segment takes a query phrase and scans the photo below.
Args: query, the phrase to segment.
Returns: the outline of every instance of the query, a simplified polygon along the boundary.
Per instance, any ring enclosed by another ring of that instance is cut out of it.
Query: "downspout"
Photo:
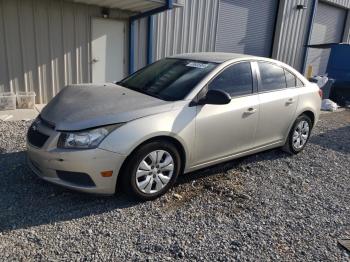
[[[130,21],[129,42],[129,74],[132,74],[135,70],[135,60],[134,62],[135,56],[135,24],[138,19],[146,17],[152,17],[152,15],[168,10],[173,8],[173,0],[166,0],[166,4],[163,6],[150,10],[146,12],[135,15],[130,17]],[[148,30],[147,45],[147,60],[148,64],[152,59],[153,55],[152,53],[153,43],[153,27],[152,25],[152,30]],[[148,29],[150,29],[150,25],[149,24]]]
[[[166,8],[167,10],[172,9],[173,9],[173,0],[166,0]]]
[[[306,66],[308,53],[308,45],[310,45],[311,37],[314,21],[316,15],[317,9],[318,0],[313,0],[311,14],[311,16],[309,20],[307,35],[307,40],[305,46],[304,53],[304,57],[301,72],[305,75]]]

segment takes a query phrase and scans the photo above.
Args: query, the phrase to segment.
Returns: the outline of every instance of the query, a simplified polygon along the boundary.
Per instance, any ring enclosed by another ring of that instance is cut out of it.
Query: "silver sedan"
[[[118,83],[73,85],[64,88],[44,109],[28,130],[27,141],[29,166],[38,176],[47,181],[73,189],[85,192],[108,195],[115,193],[117,184],[123,189],[145,200],[153,199],[165,193],[175,182],[178,175],[243,156],[277,147],[281,147],[292,154],[296,154],[303,150],[309,138],[311,130],[318,120],[322,94],[317,86],[306,79],[298,72],[286,64],[271,59],[228,53],[193,53],[178,55],[160,60],[136,72]]]

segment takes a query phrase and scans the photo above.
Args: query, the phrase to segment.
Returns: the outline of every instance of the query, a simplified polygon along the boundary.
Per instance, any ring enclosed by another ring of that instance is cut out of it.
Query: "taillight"
[[[321,99],[323,98],[323,93],[322,89],[318,89],[320,90],[318,92]]]

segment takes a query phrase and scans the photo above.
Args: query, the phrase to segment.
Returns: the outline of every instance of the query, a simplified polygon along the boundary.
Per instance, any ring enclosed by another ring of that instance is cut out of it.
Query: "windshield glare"
[[[195,86],[210,72],[218,65],[215,63],[205,62],[182,59],[168,58],[158,61],[140,70],[121,81],[118,84],[127,88],[137,91],[162,99],[162,100],[173,101],[184,99]]]

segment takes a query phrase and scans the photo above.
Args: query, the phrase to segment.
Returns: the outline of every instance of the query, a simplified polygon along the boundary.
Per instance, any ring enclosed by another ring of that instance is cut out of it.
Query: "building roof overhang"
[[[164,0],[69,0],[72,2],[95,5],[108,8],[114,8],[118,9],[135,13],[141,13],[158,8],[159,8],[166,5],[168,1]],[[174,3],[173,2],[174,7],[183,5],[183,0],[178,0],[177,1],[173,1]]]

